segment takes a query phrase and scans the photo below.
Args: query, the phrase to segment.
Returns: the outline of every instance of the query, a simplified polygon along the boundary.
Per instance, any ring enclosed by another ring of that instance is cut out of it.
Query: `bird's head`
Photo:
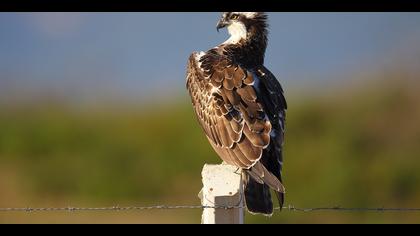
[[[260,12],[223,12],[221,18],[216,27],[218,31],[222,28],[226,27],[230,35],[234,38],[238,40],[242,39],[246,39],[252,32],[256,33],[260,31],[265,31],[267,27],[267,14]]]

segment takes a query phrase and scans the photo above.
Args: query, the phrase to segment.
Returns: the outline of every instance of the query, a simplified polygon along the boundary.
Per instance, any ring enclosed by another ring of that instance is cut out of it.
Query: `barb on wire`
[[[172,206],[168,205],[153,205],[151,206],[133,206],[121,207],[117,206],[107,207],[59,207],[57,208],[51,207],[31,208],[33,207],[17,208],[0,208],[0,213],[3,212],[49,212],[53,211],[64,212],[101,211],[132,211],[155,210],[166,210],[189,209],[204,209],[208,208],[221,209],[232,209],[245,208],[242,206],[212,206],[190,205],[176,205]],[[420,208],[387,208],[383,207],[377,208],[349,208],[336,206],[334,207],[326,207],[304,208],[295,207],[292,205],[282,207],[282,210],[286,210],[294,212],[323,212],[332,211],[355,212],[420,212]],[[280,210],[280,206],[274,209],[276,210]]]

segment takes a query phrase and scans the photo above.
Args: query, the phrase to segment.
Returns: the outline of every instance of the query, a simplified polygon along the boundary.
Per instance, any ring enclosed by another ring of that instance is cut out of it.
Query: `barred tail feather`
[[[245,174],[249,180],[246,181],[245,190],[244,188],[245,200],[246,206],[249,212],[255,214],[262,214],[270,216],[273,214],[273,205],[269,187],[267,185],[259,183],[247,174]]]
[[[279,178],[274,175],[269,171],[266,168],[261,162],[257,162],[255,165],[248,170],[247,171],[256,181],[260,183],[263,182],[275,191],[279,192],[280,193],[284,193],[285,189],[283,185],[280,181]]]
[[[245,171],[245,200],[248,211],[252,213],[258,213],[266,215],[272,215],[273,211],[273,205],[270,192],[270,188],[273,189],[279,202],[280,208],[281,209],[284,203],[284,197],[285,189],[283,185],[278,178],[271,173],[259,162],[250,169]]]

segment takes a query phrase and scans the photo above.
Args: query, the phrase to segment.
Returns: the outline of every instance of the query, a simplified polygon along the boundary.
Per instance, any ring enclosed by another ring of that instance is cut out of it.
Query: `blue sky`
[[[0,13],[0,86],[31,90],[47,90],[85,96],[98,92],[118,96],[131,96],[138,97],[170,91],[178,92],[184,88],[186,63],[188,57],[191,52],[209,49],[228,38],[226,31],[217,32],[214,28],[221,13]],[[270,33],[266,59],[266,64],[284,85],[319,83],[326,80],[337,80],[344,79],[343,74],[367,70],[380,70],[382,66],[408,54],[420,48],[420,13],[269,13]]]

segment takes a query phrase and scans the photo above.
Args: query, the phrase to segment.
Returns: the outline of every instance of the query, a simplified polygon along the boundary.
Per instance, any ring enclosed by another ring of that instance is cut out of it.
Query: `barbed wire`
[[[107,207],[42,207],[34,208],[30,207],[18,208],[0,208],[0,212],[54,212],[78,212],[101,211],[133,211],[156,210],[168,210],[191,209],[204,209],[208,208],[219,209],[223,209],[227,210],[232,209],[246,208],[243,206],[212,206],[190,205],[154,205],[150,206],[131,206],[121,207],[117,206]],[[332,211],[355,212],[416,212],[420,213],[420,208],[387,208],[383,207],[375,208],[351,208],[335,206],[336,207],[324,207],[306,208],[302,208],[296,207],[292,205],[288,205],[281,208],[279,207],[273,208],[278,211],[281,210],[286,210],[296,212],[323,212]]]

